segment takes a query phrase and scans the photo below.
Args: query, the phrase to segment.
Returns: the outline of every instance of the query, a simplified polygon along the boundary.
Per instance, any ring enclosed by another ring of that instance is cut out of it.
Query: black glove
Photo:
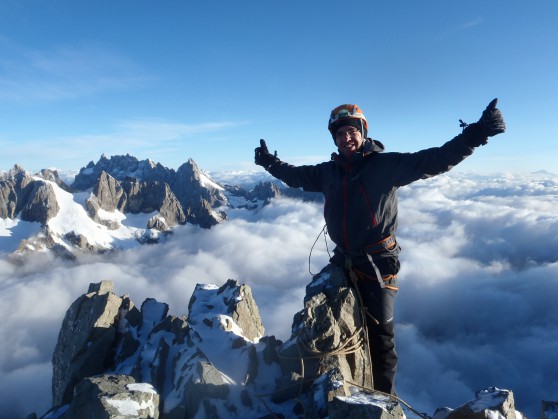
[[[277,156],[277,151],[272,155],[269,151],[264,139],[260,139],[260,147],[255,148],[255,164],[263,167],[267,170],[271,165],[280,160]]]
[[[488,138],[496,135],[505,132],[506,128],[504,120],[500,110],[496,107],[498,100],[497,98],[492,100],[485,110],[483,112],[481,117],[478,122],[468,125],[461,123],[465,127],[463,131],[463,136],[468,145],[472,147],[476,147],[487,144]]]

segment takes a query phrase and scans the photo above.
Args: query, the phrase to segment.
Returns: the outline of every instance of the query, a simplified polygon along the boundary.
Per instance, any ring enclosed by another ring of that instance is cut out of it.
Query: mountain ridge
[[[191,224],[208,229],[226,220],[228,211],[235,208],[256,209],[268,203],[274,197],[283,195],[303,199],[320,199],[315,195],[283,187],[271,182],[261,182],[252,190],[247,190],[238,185],[222,185],[198,167],[195,161],[190,158],[177,169],[170,169],[151,160],[140,160],[127,154],[108,157],[103,154],[96,163],[92,161],[78,171],[70,185],[63,181],[56,169],[44,169],[33,175],[17,164],[7,172],[0,172],[0,219],[7,236],[12,235],[21,222],[39,223],[41,231],[26,238],[9,250],[7,245],[0,249],[17,256],[36,251],[53,251],[56,255],[70,259],[83,252],[102,253],[139,244],[159,242],[177,226]]]

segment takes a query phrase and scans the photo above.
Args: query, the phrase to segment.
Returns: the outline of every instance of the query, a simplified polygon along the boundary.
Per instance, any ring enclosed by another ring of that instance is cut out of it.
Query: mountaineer
[[[255,149],[255,163],[291,187],[297,188],[301,187],[306,191],[321,192],[325,196],[324,215],[328,233],[336,245],[330,263],[343,267],[355,285],[362,304],[366,310],[366,326],[373,373],[374,388],[385,393],[395,394],[395,378],[397,363],[394,332],[394,303],[397,290],[397,276],[400,266],[399,257],[400,249],[395,236],[397,228],[397,189],[420,179],[428,178],[446,172],[472,154],[474,149],[487,143],[487,138],[505,132],[505,124],[495,98],[486,108],[478,122],[467,125],[461,121],[462,133],[439,147],[435,147],[412,153],[384,152],[384,145],[379,141],[368,137],[368,122],[358,105],[347,104],[336,107],[331,113],[328,127],[339,153],[332,153],[331,160],[315,165],[292,166],[282,161],[274,154],[270,153],[264,140],[260,140],[260,146]]]

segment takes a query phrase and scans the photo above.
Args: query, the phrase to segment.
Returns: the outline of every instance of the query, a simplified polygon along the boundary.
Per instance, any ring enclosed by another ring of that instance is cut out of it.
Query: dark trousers
[[[381,287],[378,281],[368,278],[358,280],[358,287],[363,303],[367,310],[366,321],[373,373],[374,389],[391,394],[396,394],[395,385],[395,378],[397,366],[397,355],[395,346],[394,327],[394,306],[396,290]]]

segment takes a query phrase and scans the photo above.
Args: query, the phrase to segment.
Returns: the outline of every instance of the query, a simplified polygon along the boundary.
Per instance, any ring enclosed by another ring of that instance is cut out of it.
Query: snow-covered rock
[[[266,336],[250,288],[230,279],[224,285],[198,284],[190,300],[188,317],[168,316],[168,305],[148,297],[138,309],[127,296],[117,297],[112,291],[112,283],[108,281],[90,285],[88,293],[78,298],[69,309],[63,322],[53,360],[53,407],[44,418],[93,418],[89,412],[104,412],[102,417],[221,418],[301,417],[312,418],[368,418],[401,419],[409,407],[395,398],[372,391],[370,368],[362,342],[358,302],[344,275],[333,267],[326,267],[307,286],[303,309],[294,315],[292,336],[284,343],[271,336]],[[490,388],[477,393],[476,398],[456,409],[443,409],[436,412],[435,419],[458,418],[523,418],[515,409],[512,391]],[[548,417],[552,417],[552,407],[547,407]]]
[[[140,161],[130,155],[109,157],[103,156],[96,164],[92,162],[80,171],[71,187],[67,186],[59,177],[56,170],[46,169],[33,176],[17,165],[8,172],[0,172],[0,217],[2,224],[1,236],[21,237],[13,231],[34,231],[23,227],[24,223],[39,223],[41,227],[39,233],[15,241],[9,246],[6,242],[2,250],[21,256],[29,252],[53,250],[56,255],[72,258],[76,252],[101,252],[140,244],[157,242],[176,226],[190,223],[209,228],[225,220],[227,215],[222,211],[229,206],[223,189],[199,169],[193,160],[183,164],[177,172],[150,161]],[[177,195],[171,188],[176,187]]]
[[[515,409],[513,391],[491,387],[477,392],[474,398],[461,406],[454,409],[446,408],[438,409],[432,419],[481,419],[485,418],[504,419],[524,419],[523,415]]]
[[[151,384],[145,383],[136,383],[133,377],[118,375],[103,374],[98,376],[85,378],[76,385],[71,403],[44,416],[44,419],[70,419],[74,418],[87,419],[101,418],[114,419],[132,418],[137,419],[159,419],[159,396]]]

